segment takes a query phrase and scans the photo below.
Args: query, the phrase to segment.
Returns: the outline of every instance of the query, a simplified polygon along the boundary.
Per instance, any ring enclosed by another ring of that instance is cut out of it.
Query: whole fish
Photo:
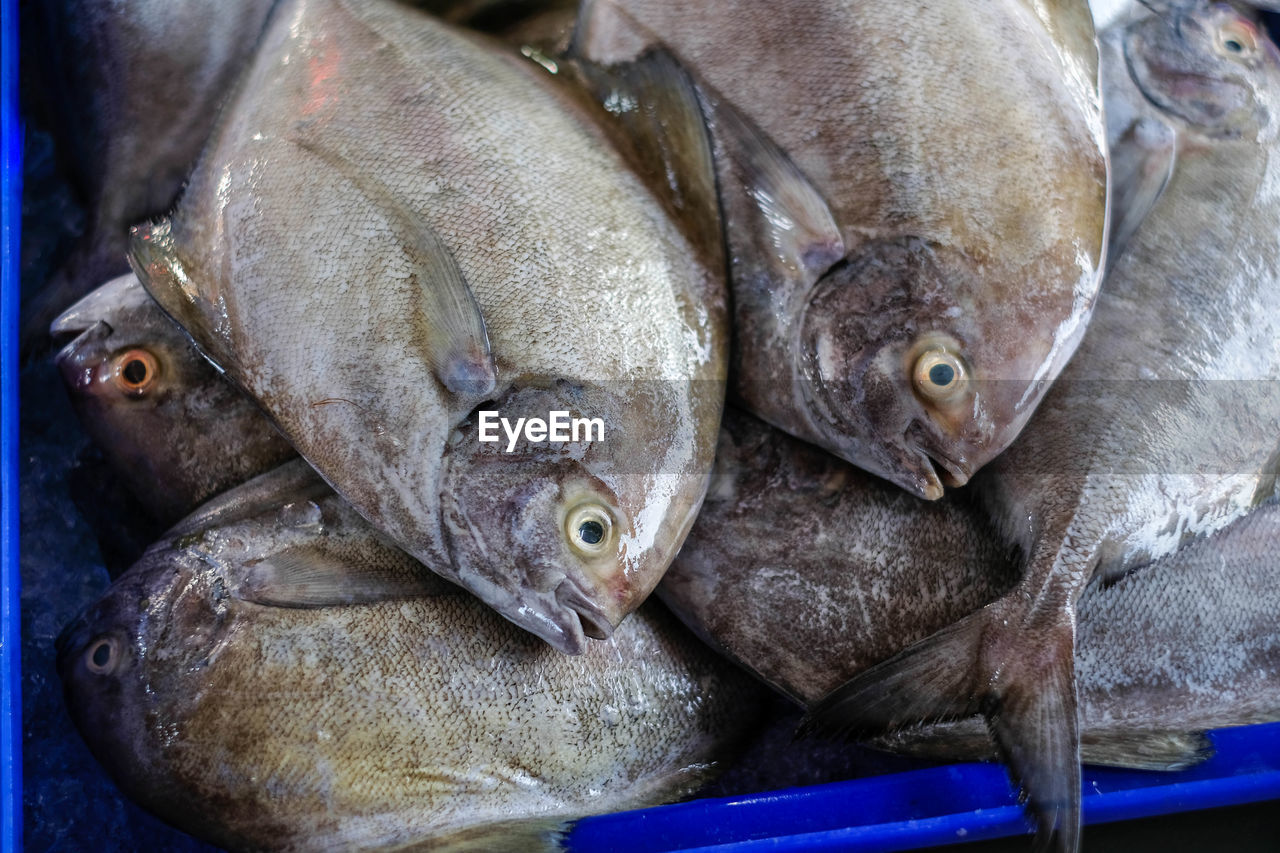
[[[135,230],[131,256],[145,287],[220,368],[260,404],[299,452],[367,519],[436,572],[467,587],[507,617],[569,654],[583,651],[587,634],[602,639],[651,592],[687,533],[705,491],[723,399],[727,349],[723,278],[667,217],[659,201],[613,151],[581,105],[543,68],[394,3],[297,0],[279,9],[254,64],[172,217]],[[583,423],[566,441],[547,439],[552,411]]]
[[[428,572],[368,525],[299,461],[229,491],[176,527],[62,634],[59,662],[70,712],[92,750],[129,796],[180,828],[231,849],[352,850],[425,843],[455,849],[535,849],[573,817],[654,803],[688,794],[751,728],[761,702],[752,681],[702,646],[655,604],[645,609],[580,657],[566,658],[499,617],[472,596]]]
[[[170,526],[212,496],[277,466],[293,456],[295,452],[249,399],[224,380],[192,345],[189,338],[164,313],[131,273],[102,285],[62,314],[51,326],[51,335],[77,335],[55,358],[80,422],[129,490],[160,523]]]
[[[695,632],[803,706],[812,704],[857,674],[995,600],[1017,581],[1017,559],[982,513],[962,492],[929,504],[746,415],[729,410],[724,419],[712,487],[691,535],[657,592]],[[1109,587],[1095,586],[1080,601],[1077,662],[1083,759],[1087,762],[1154,769],[1182,768],[1205,757],[1202,730],[1280,719],[1280,504],[1272,503]],[[991,739],[980,721],[969,720],[901,733],[880,745],[951,761],[995,757]]]
[[[654,44],[664,44],[698,78],[711,129],[729,253],[734,307],[734,390],[746,407],[768,421],[930,500],[966,480],[1012,442],[1080,341],[1099,286],[1106,215],[1106,168],[1094,32],[1085,0],[900,3],[718,0],[713,9],[674,0],[595,0],[584,5],[574,49],[598,63],[630,61]]]
[[[1191,538],[1223,528],[1275,494],[1280,451],[1280,171],[1280,55],[1249,14],[1218,4],[1186,12],[1147,17],[1104,35],[1102,55],[1108,119],[1111,124],[1117,255],[1086,339],[1021,439],[976,482],[1005,537],[1025,552],[1021,581],[1001,599],[853,679],[814,711],[824,723],[872,735],[921,722],[983,713],[1041,823],[1060,849],[1073,850],[1078,839],[1080,783],[1076,688],[1073,664],[1077,600],[1093,576],[1111,580],[1171,553]]]

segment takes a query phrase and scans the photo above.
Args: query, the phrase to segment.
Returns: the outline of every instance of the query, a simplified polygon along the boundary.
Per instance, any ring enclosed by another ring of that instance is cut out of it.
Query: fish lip
[[[90,320],[74,307],[55,319],[49,327],[49,333],[51,337],[73,334],[78,335],[88,330],[98,323],[105,323],[106,321],[99,319]]]
[[[907,446],[914,451],[914,455],[920,462],[918,473],[927,480],[927,493],[940,498],[945,487],[959,487],[965,485],[973,475],[972,465],[965,459],[955,459],[941,449],[942,444],[939,438],[918,421],[914,421],[904,434],[904,440]]]
[[[610,639],[616,626],[600,607],[591,601],[578,583],[567,577],[555,589],[554,598],[561,608],[577,615],[582,633],[588,638],[606,641]]]

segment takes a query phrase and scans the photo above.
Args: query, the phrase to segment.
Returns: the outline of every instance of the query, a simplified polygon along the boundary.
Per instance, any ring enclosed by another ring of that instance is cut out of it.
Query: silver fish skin
[[[24,348],[34,351],[54,316],[108,278],[127,272],[128,228],[145,217],[163,214],[175,201],[216,121],[222,103],[251,57],[275,0],[234,0],[212,4],[201,0],[56,0],[31,5],[40,33],[50,111],[56,118],[61,159],[68,163],[86,208],[85,230],[67,262],[24,308]]]
[[[1212,753],[1210,744],[1196,733],[1202,730],[1280,721],[1280,569],[1280,504],[1271,501],[1218,532],[1196,540],[1144,570],[1126,576],[1111,586],[1093,585],[1079,603],[1076,663],[1082,758],[1087,763],[1165,770],[1181,769]],[[993,759],[998,754],[981,720],[967,720],[904,733],[892,744],[894,749],[953,760]]]
[[[995,600],[1017,582],[1018,559],[977,505],[962,492],[928,505],[836,458],[730,408],[724,418],[712,487],[691,535],[657,592],[696,633],[801,705],[812,705],[851,678]],[[1271,503],[1115,584],[1091,586],[1080,601],[1077,655],[1082,753],[1085,762],[1153,769],[1180,769],[1205,757],[1202,730],[1280,720],[1280,525],[1280,505]],[[996,751],[981,720],[968,720],[906,731],[878,743],[889,748],[948,760],[994,759]]]
[[[1112,139],[1116,254],[1086,339],[1022,437],[975,482],[1004,536],[1026,554],[1019,585],[999,600],[852,680],[815,710],[819,718],[869,734],[927,721],[983,713],[1047,834],[1058,849],[1073,850],[1078,843],[1080,778],[1074,650],[1077,600],[1094,576],[1110,580],[1171,554],[1191,538],[1218,531],[1275,495],[1280,449],[1280,283],[1280,56],[1251,15],[1219,3],[1183,13],[1147,17],[1103,35],[1104,100],[1115,131],[1128,114],[1133,122]]]
[[[254,404],[229,383],[199,354],[186,334],[168,318],[131,272],[100,286],[57,318],[49,331],[54,338],[76,334],[54,358],[80,422],[129,490],[161,524],[170,526],[212,496],[280,465],[296,453]]]
[[[25,311],[24,349],[34,352],[42,347],[51,318],[107,278],[127,271],[128,228],[147,217],[160,215],[171,209],[213,129],[221,108],[253,55],[276,0],[116,0],[50,0],[32,5],[36,37],[32,50],[45,54],[40,68],[62,160],[70,165],[71,178],[87,209],[85,231],[64,266],[33,296]],[[556,10],[571,14],[567,0],[531,0],[508,4],[497,0],[403,0],[404,5],[420,8],[459,25],[486,28],[518,27],[527,34],[533,18]]]
[[[723,276],[700,257],[574,99],[541,67],[394,3],[299,0],[279,9],[255,62],[172,218],[136,228],[131,256],[145,286],[220,368],[263,407],[294,446],[358,511],[418,559],[568,654],[607,634],[653,589],[692,524],[710,469],[724,390],[728,342]],[[479,410],[493,410],[512,422],[560,411],[604,421],[604,441],[579,443],[479,442]]]
[[[651,804],[689,794],[753,727],[763,689],[697,641],[655,603],[578,657],[565,657],[501,618],[469,594],[426,570],[373,529],[299,461],[221,496],[172,531],[62,634],[59,667],[72,717],[94,752],[128,795],[166,820],[211,842],[238,850],[359,850],[421,845],[434,849],[525,850],[549,847],[568,821],[592,813]]]
[[[731,264],[735,340],[733,389],[740,403],[762,418],[924,498],[938,499],[947,485],[961,485],[1012,442],[1081,340],[1100,284],[1107,210],[1105,149],[1094,32],[1085,0],[879,3],[717,1],[712,8],[673,0],[593,0],[584,4],[574,48],[596,63],[626,62],[656,43],[665,46],[699,79],[715,145],[717,177]]]

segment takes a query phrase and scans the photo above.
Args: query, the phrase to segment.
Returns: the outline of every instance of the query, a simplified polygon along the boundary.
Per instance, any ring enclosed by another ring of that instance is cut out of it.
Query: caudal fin
[[[1020,785],[1037,822],[1037,848],[1068,852],[1078,848],[1081,780],[1073,655],[1074,628],[1069,619],[1033,629],[1005,618],[1009,610],[996,604],[983,609],[851,679],[811,708],[801,732],[858,739],[881,735],[911,726],[982,714],[1015,782]]]

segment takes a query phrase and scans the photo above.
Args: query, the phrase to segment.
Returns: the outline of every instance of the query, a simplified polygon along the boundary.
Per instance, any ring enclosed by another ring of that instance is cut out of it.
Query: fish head
[[[132,273],[107,282],[63,313],[50,327],[53,336],[75,335],[54,358],[84,429],[103,452],[119,478],[159,522],[171,524],[208,497],[277,465],[294,454],[292,449],[251,402],[241,397],[147,292]]]
[[[1280,54],[1256,15],[1223,2],[1170,11],[1141,19],[1128,27],[1124,40],[1124,57],[1133,81],[1146,99],[1162,110],[1210,134],[1237,135],[1249,127],[1259,127],[1269,119],[1267,91],[1274,91],[1280,78]]]
[[[198,360],[187,337],[159,308],[132,273],[103,284],[58,317],[49,328],[52,336],[77,335],[54,358],[72,396],[89,399],[107,410],[135,411],[155,409],[158,401],[174,393],[185,393],[180,382],[190,374],[191,363]]]
[[[227,640],[241,632],[239,622],[230,610],[232,576],[207,553],[189,546],[206,541],[207,530],[156,545],[63,629],[56,642],[56,665],[69,715],[93,754],[127,796],[158,816],[204,837],[229,841],[216,823],[191,811],[192,791],[180,758],[193,746],[184,724],[209,698],[208,672]]]
[[[533,443],[521,439],[512,447],[500,428],[498,442],[479,442],[476,415],[458,428],[446,452],[442,494],[442,520],[455,579],[515,622],[566,654],[581,654],[588,638],[607,640],[624,617],[641,604],[662,577],[691,524],[707,478],[664,473],[652,450],[643,448],[647,409],[616,390],[558,381],[550,388],[523,388],[490,407],[513,424],[521,417],[547,418],[551,411],[568,411],[573,418],[598,413],[607,430],[601,440]]]
[[[57,668],[63,684],[67,707],[76,725],[105,767],[120,766],[133,762],[131,756],[138,747],[139,727],[145,708],[140,706],[141,691],[135,689],[138,660],[127,612],[121,611],[122,598],[109,593],[86,609],[66,627],[57,640]]]
[[[123,575],[95,602],[86,607],[62,632],[56,642],[57,655],[56,666],[62,683],[67,710],[91,750],[126,793],[148,803],[167,780],[156,777],[150,758],[155,755],[155,740],[147,722],[154,719],[154,703],[144,676],[143,658],[148,644],[145,631],[153,602],[163,607],[163,591],[146,587],[160,579],[140,567]]]
[[[1045,319],[1064,315],[1015,296],[998,305],[975,306],[973,295],[987,291],[979,270],[957,252],[913,238],[871,242],[816,283],[799,324],[797,367],[813,429],[831,451],[921,497],[940,499],[946,486],[960,486],[1011,442],[1026,422],[1083,331],[1087,307],[1069,313],[1079,322],[1046,329]]]

